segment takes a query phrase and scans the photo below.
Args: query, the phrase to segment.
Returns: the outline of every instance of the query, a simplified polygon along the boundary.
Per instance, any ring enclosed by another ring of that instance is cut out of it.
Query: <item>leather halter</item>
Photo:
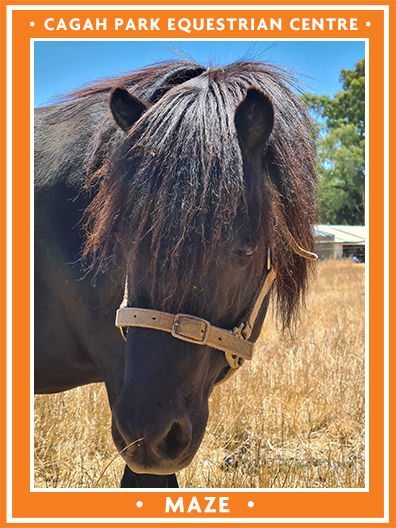
[[[122,303],[116,313],[115,325],[119,328],[125,341],[124,327],[137,327],[154,329],[167,332],[177,339],[200,345],[205,345],[223,351],[231,369],[217,384],[224,382],[243,364],[244,360],[252,360],[255,344],[249,340],[262,304],[269,292],[277,274],[271,264],[271,251],[268,247],[266,268],[255,296],[248,310],[239,326],[230,331],[211,325],[209,321],[195,316],[180,313],[176,314],[148,309],[128,307],[128,284],[126,276],[124,296]],[[311,260],[317,260],[317,255],[301,248],[288,230],[286,238],[293,251],[302,257]]]

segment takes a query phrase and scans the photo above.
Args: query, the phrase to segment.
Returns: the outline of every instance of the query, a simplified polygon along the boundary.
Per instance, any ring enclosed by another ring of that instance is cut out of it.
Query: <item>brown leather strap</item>
[[[245,317],[245,323],[244,321],[237,331],[240,332],[242,338],[246,340],[249,339],[252,333],[259,311],[266,296],[269,292],[272,285],[276,277],[276,273],[272,267],[265,275],[262,280],[256,295],[252,302],[251,308],[248,311]]]
[[[116,326],[121,328],[126,326],[148,328],[165,331],[172,334],[173,337],[189,342],[201,345],[206,345],[221,350],[225,352],[248,360],[252,360],[254,344],[239,337],[235,332],[223,329],[213,326],[206,320],[193,316],[185,314],[178,314],[174,315],[166,312],[146,309],[122,307],[116,312]]]
[[[260,309],[264,300],[270,289],[276,277],[275,271],[271,264],[271,251],[268,247],[267,254],[267,273],[264,274],[256,294],[246,315],[243,322],[237,330],[241,338],[246,340],[250,338]],[[285,237],[292,249],[295,253],[304,258],[311,260],[315,260],[319,257],[316,254],[303,249],[296,241],[289,231],[285,230]]]

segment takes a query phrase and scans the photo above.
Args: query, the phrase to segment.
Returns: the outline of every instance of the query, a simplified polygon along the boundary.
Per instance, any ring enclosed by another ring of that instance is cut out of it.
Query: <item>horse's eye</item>
[[[252,256],[255,252],[257,248],[257,246],[249,245],[247,244],[242,246],[235,249],[234,252],[237,256],[242,257],[248,257]]]

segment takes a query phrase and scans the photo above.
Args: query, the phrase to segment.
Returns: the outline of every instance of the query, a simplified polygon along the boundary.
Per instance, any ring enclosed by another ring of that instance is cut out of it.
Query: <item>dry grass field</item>
[[[317,277],[307,298],[307,308],[296,336],[281,338],[269,314],[253,361],[246,365],[229,381],[213,390],[210,403],[211,413],[203,443],[192,464],[178,475],[180,487],[193,488],[283,488],[346,488],[365,487],[365,466],[364,273],[364,265],[346,261],[324,261],[319,264]],[[35,397],[35,486],[67,488],[119,487],[124,464],[119,457],[103,472],[116,453],[110,434],[110,415],[104,386],[99,384],[80,388],[60,394]]]

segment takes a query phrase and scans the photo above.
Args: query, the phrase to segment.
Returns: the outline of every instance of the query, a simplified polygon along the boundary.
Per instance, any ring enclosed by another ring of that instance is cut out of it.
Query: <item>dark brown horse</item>
[[[311,263],[303,249],[313,250],[314,201],[316,181],[312,122],[288,72],[259,62],[241,62],[213,69],[182,61],[161,64],[75,92],[57,105],[36,110],[35,149],[35,387],[37,393],[56,392],[104,380],[112,412],[112,436],[127,465],[122,487],[177,487],[174,473],[189,465],[201,442],[208,418],[208,398],[214,385],[226,377],[231,368],[240,364],[238,342],[249,348],[258,337],[268,307],[270,281],[276,279],[272,289],[284,327],[293,326],[307,283]],[[126,344],[113,322],[122,298],[126,276],[129,282],[123,305],[139,309],[128,313]],[[143,315],[153,321],[139,325],[131,318]],[[229,346],[217,343],[229,335]],[[248,313],[252,328],[245,334]],[[170,315],[171,326],[164,325]]]

